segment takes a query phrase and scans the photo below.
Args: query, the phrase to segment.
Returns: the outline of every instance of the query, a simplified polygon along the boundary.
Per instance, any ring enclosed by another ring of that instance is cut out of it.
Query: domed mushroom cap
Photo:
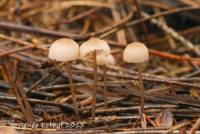
[[[65,38],[61,38],[63,39],[59,39],[54,42],[51,46],[49,50],[49,55],[48,55],[50,59],[58,61],[72,61],[77,59],[79,55],[79,46],[76,42],[71,39]]]
[[[149,52],[147,47],[142,43],[139,42],[135,42],[130,44],[125,48],[123,55],[124,62],[125,61],[131,63],[141,63],[147,61],[149,58]]]
[[[115,61],[114,57],[112,55],[106,56],[104,54],[101,54],[97,55],[96,59],[97,57],[97,65],[115,65],[116,64]]]
[[[81,57],[89,56],[88,55],[92,52],[96,50],[97,54],[105,54],[105,56],[108,56],[110,53],[110,48],[108,44],[104,41],[96,38],[90,38],[89,40],[83,43],[80,47],[80,53]]]
[[[110,55],[106,57],[107,65],[115,65],[116,63],[114,57],[111,55]]]

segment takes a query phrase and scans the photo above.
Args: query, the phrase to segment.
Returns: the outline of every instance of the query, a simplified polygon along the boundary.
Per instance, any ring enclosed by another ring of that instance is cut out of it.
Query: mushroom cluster
[[[105,65],[111,65],[115,64],[115,62],[114,58],[110,53],[110,48],[107,42],[104,41],[96,38],[91,38],[87,41],[82,44],[79,49],[79,45],[76,42],[71,39],[66,38],[62,38],[55,41],[51,46],[49,50],[49,58],[56,61],[65,62],[67,67],[67,71],[69,80],[72,97],[75,112],[77,120],[81,119],[80,118],[77,101],[76,94],[76,90],[74,85],[73,82],[71,70],[71,61],[77,60],[80,57],[91,58],[93,59],[94,79],[93,99],[92,100],[92,118],[94,121],[95,117],[95,107],[96,101],[97,81],[97,65],[104,66],[103,69],[105,73]],[[106,96],[106,88],[104,90],[105,105],[107,105]],[[104,76],[104,82],[106,79],[104,74]]]
[[[64,62],[66,63],[66,67],[69,80],[70,88],[72,96],[73,104],[75,113],[77,120],[80,120],[80,118],[77,101],[76,94],[76,90],[73,82],[71,68],[71,61],[76,61],[79,57],[84,58],[92,59],[93,63],[93,72],[94,70],[93,77],[94,81],[93,79],[92,109],[91,114],[92,112],[92,120],[95,120],[95,107],[96,103],[97,81],[97,67],[98,65],[102,67],[104,75],[104,104],[106,109],[107,107],[107,96],[106,75],[106,65],[116,65],[114,57],[110,54],[110,48],[108,44],[108,43],[103,40],[96,38],[92,37],[79,46],[74,40],[66,38],[59,39],[54,42],[50,47],[49,52],[49,59],[57,61]],[[142,74],[143,70],[141,64],[148,60],[149,58],[149,52],[147,47],[142,43],[138,42],[135,42],[130,44],[124,49],[123,58],[125,62],[134,63],[136,63],[138,68],[138,76],[140,84],[141,98],[141,112],[143,115],[144,111],[144,87],[143,83]]]

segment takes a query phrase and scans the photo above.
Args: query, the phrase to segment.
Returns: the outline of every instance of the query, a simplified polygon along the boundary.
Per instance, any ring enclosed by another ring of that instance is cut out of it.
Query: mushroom
[[[114,57],[111,55],[106,56],[101,54],[100,54],[98,55],[97,56],[97,64],[100,65],[106,66],[107,65],[115,65],[116,64],[115,61]]]
[[[71,39],[66,38],[62,38],[57,40],[51,45],[51,46],[49,50],[49,55],[48,55],[51,60],[59,61],[62,62],[66,62],[67,70],[70,86],[70,88],[72,96],[73,103],[75,111],[75,114],[78,121],[80,118],[78,108],[76,94],[75,86],[74,86],[72,77],[71,68],[71,61],[77,60],[79,56],[79,46],[76,42]]]
[[[143,115],[145,111],[144,110],[144,87],[143,83],[142,74],[143,70],[142,63],[146,62],[149,58],[149,53],[148,49],[143,43],[139,42],[135,42],[130,44],[125,48],[123,55],[124,62],[125,61],[131,63],[135,63],[137,64],[137,68],[139,77],[141,97],[141,112]]]
[[[107,84],[106,79],[106,65],[115,65],[116,64],[115,61],[114,57],[112,55],[106,56],[102,54],[98,54],[100,55],[97,55],[97,64],[101,66],[102,66],[103,72],[104,76],[103,74],[104,84],[104,107],[107,108],[108,108],[107,103],[107,86],[106,82]]]
[[[91,38],[87,41],[83,43],[80,47],[80,53],[81,57],[92,58],[93,60],[93,64],[94,76],[93,74],[94,82],[94,87],[92,103],[92,120],[95,120],[95,109],[96,99],[97,83],[97,55],[103,55],[108,56],[110,53],[110,48],[108,44],[104,41],[93,37],[94,38]]]

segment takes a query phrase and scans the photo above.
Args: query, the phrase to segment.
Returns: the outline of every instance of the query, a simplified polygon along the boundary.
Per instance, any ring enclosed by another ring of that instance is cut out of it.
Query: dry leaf
[[[162,112],[157,116],[155,121],[158,126],[161,127],[167,127],[168,128],[172,126],[173,124],[173,116],[172,112],[168,109],[166,109],[166,110]]]

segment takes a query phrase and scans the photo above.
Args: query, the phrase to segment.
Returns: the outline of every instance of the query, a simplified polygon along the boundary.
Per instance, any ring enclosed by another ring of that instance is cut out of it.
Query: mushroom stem
[[[72,77],[71,68],[71,63],[70,62],[66,62],[68,76],[69,80],[70,88],[72,96],[73,103],[74,107],[75,113],[77,120],[81,120],[80,119],[78,108],[76,94],[76,92]]]
[[[141,109],[140,110],[141,114],[140,117],[141,115],[141,120],[142,128],[146,128],[147,127],[146,124],[145,112],[144,105],[144,85],[142,77],[143,69],[142,63],[141,63],[137,65],[138,74],[139,80],[140,85],[139,83],[140,90],[141,102]]]
[[[97,63],[96,54],[96,50],[94,50],[93,53],[93,70],[94,72],[93,77],[94,81],[93,79],[94,83],[93,82],[94,86],[94,88],[93,91],[94,89],[93,93],[92,106],[92,118],[93,122],[95,119],[95,111],[96,99],[97,85]]]
[[[103,65],[103,72],[104,86],[104,107],[105,109],[108,108],[107,101],[107,83],[106,80],[107,82],[106,77],[106,72],[107,74],[106,69],[106,65]]]
[[[142,76],[143,69],[142,64],[138,64],[137,67],[139,80],[140,85],[139,83],[140,87],[139,85],[140,89],[141,103],[141,113],[144,114],[145,113],[144,104],[144,86]]]

